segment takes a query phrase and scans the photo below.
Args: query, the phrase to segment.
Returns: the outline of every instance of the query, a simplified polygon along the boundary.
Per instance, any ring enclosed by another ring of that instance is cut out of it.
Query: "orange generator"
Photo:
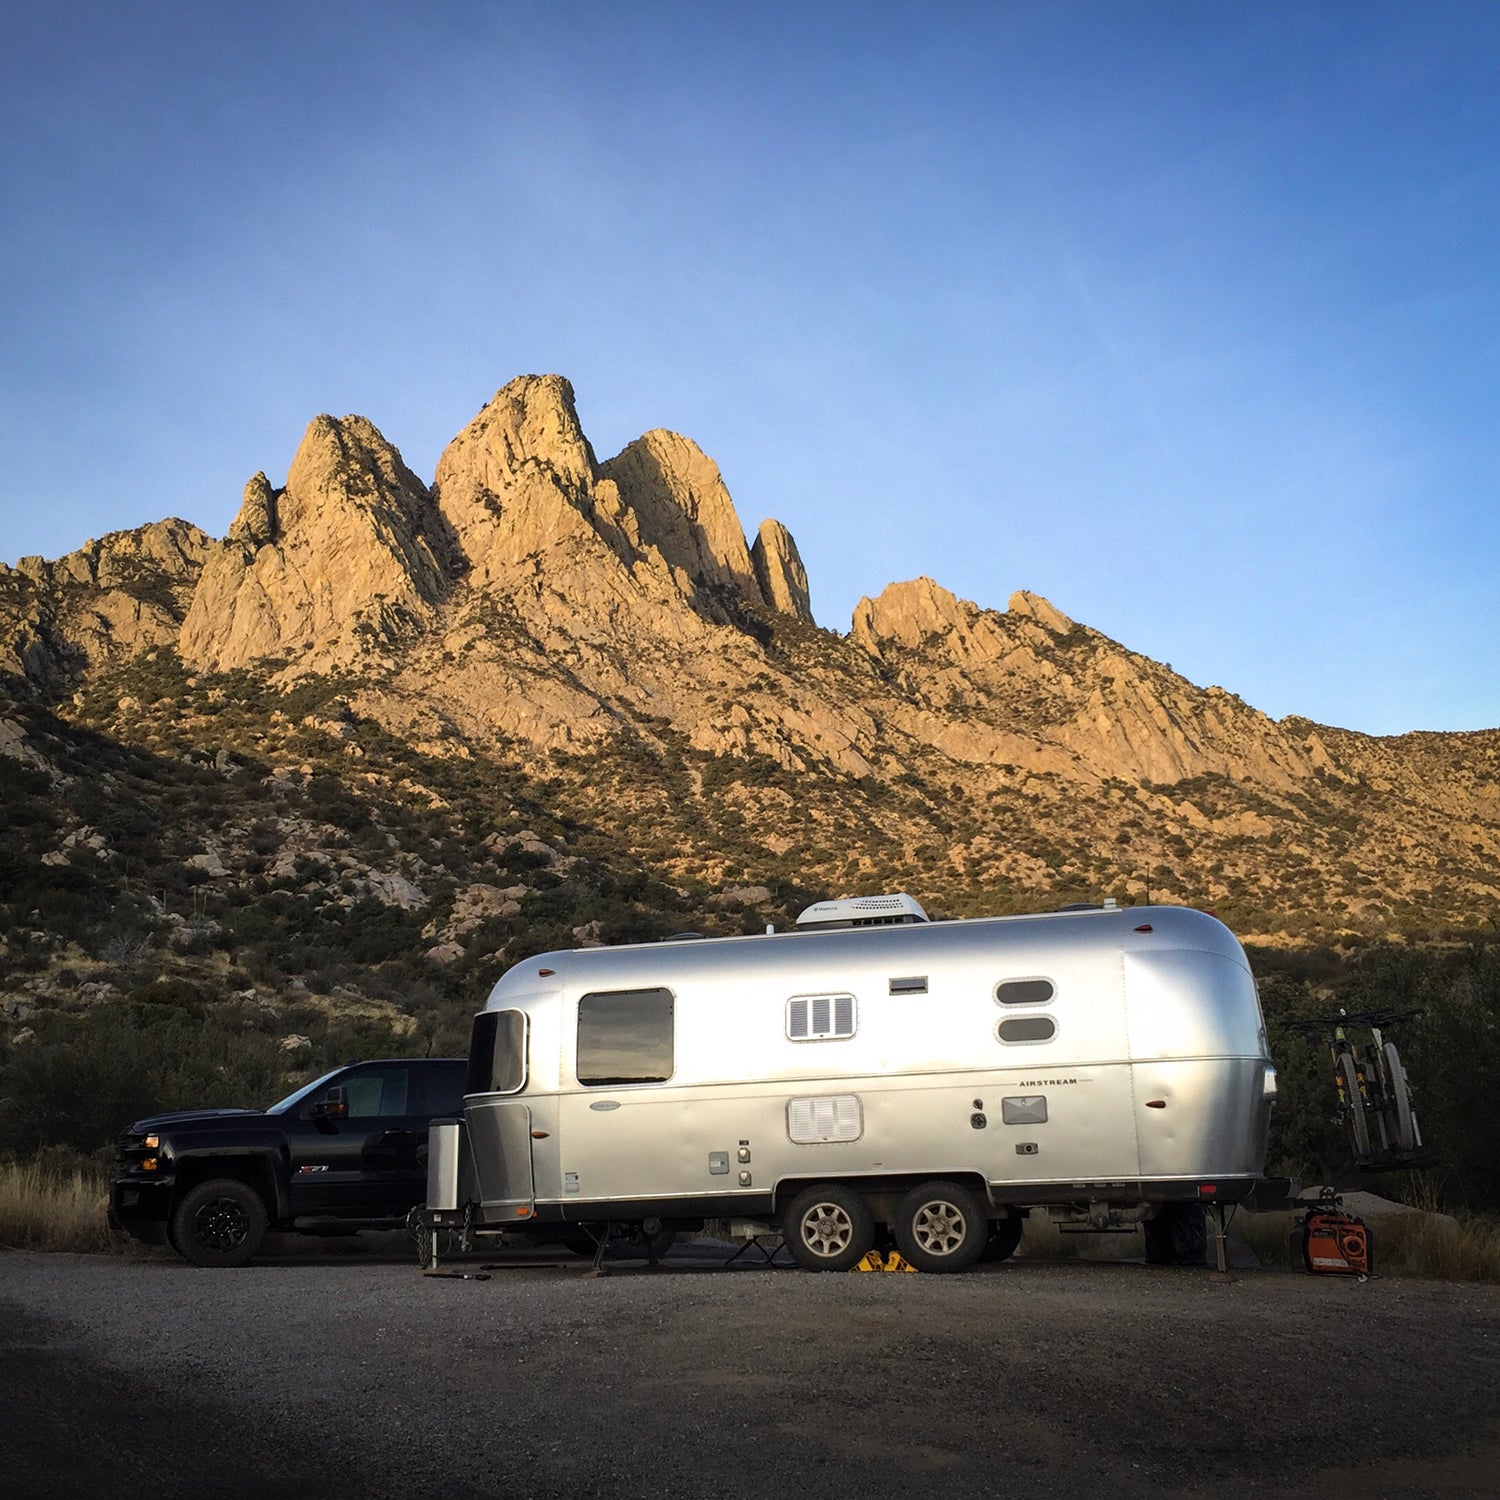
[[[1309,1273],[1367,1276],[1372,1273],[1371,1233],[1361,1219],[1343,1212],[1335,1205],[1321,1203],[1310,1208],[1299,1226],[1302,1264]]]

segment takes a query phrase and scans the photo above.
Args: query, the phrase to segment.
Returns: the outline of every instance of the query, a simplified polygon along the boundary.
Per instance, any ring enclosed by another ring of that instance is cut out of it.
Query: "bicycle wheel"
[[[1360,1090],[1354,1058],[1349,1051],[1339,1053],[1338,1065],[1348,1106],[1346,1117],[1347,1128],[1356,1163],[1361,1165],[1372,1157],[1371,1142],[1362,1094]]]
[[[1396,1148],[1403,1152],[1415,1151],[1420,1143],[1410,1102],[1409,1089],[1405,1071],[1394,1043],[1385,1042],[1382,1049],[1384,1062],[1389,1081],[1390,1095],[1395,1110]]]

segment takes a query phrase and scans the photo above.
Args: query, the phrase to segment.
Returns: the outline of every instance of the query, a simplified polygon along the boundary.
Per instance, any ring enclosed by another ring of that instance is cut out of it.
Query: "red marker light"
[[[1154,930],[1151,924],[1142,924],[1134,927],[1133,931],[1139,933],[1150,933]]]

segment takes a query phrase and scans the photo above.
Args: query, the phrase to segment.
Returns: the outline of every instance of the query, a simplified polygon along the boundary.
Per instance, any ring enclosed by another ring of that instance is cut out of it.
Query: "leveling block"
[[[878,1250],[871,1250],[852,1268],[850,1272],[917,1272],[918,1268],[905,1259],[897,1250],[883,1256]]]

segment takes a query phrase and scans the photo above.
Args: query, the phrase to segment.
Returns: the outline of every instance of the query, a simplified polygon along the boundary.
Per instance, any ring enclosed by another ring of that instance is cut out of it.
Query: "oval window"
[[[1010,1018],[1000,1022],[998,1028],[999,1040],[1006,1043],[1038,1043],[1050,1040],[1056,1034],[1056,1022],[1051,1016],[1028,1016]]]
[[[1049,1003],[1055,994],[1054,984],[1048,979],[1035,978],[1000,982],[996,989],[995,996],[1000,1005],[1039,1005]]]

